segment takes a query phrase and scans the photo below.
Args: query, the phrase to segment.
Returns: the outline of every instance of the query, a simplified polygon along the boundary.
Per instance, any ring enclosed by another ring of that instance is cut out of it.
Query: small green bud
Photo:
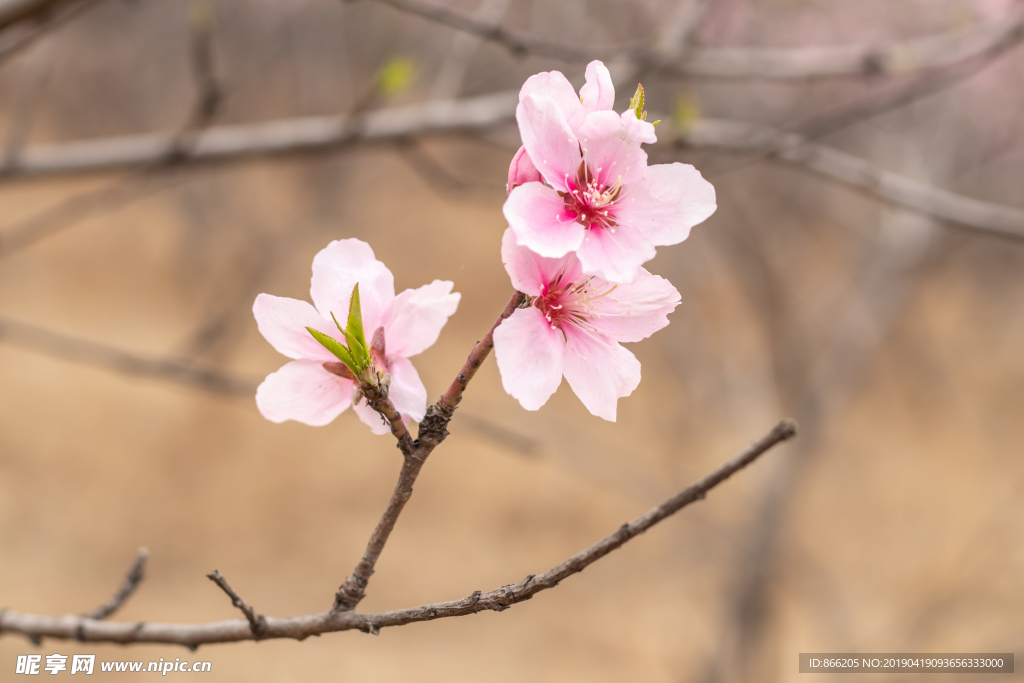
[[[376,77],[377,90],[385,97],[391,97],[399,94],[408,89],[415,79],[415,65],[410,59],[402,57],[391,57],[378,71]]]
[[[635,95],[631,98],[629,108],[635,113],[637,120],[646,120],[647,113],[644,109],[645,103],[645,96],[642,84],[638,84],[638,85]]]

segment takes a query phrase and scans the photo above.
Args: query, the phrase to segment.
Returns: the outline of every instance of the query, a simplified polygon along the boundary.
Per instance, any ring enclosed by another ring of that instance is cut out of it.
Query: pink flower
[[[617,400],[632,393],[641,380],[640,363],[619,343],[640,341],[668,324],[667,316],[680,302],[679,292],[666,280],[640,267],[631,283],[614,284],[598,276],[585,274],[578,258],[571,253],[561,258],[544,258],[517,243],[511,227],[503,237],[502,259],[515,287],[532,298],[529,307],[518,309],[495,330],[493,337],[495,355],[505,390],[529,410],[538,410],[557,389],[563,376],[591,413],[608,420],[615,421]]]
[[[640,144],[656,142],[654,127],[631,110],[619,115],[609,109],[615,96],[606,69],[597,61],[588,66],[588,84],[581,89],[582,104],[564,77],[555,71],[532,76],[522,88],[516,114],[525,151],[542,180],[529,181],[528,174],[517,171],[523,182],[514,188],[510,169],[510,193],[503,210],[518,243],[545,257],[558,258],[575,251],[585,272],[596,274],[612,282],[632,282],[641,265],[655,256],[655,247],[683,242],[693,226],[708,218],[716,209],[715,189],[691,166],[679,163],[650,166]]]
[[[592,61],[586,68],[586,83],[581,89],[579,98],[572,86],[562,73],[557,71],[539,73],[529,78],[521,89],[519,97],[521,103],[530,94],[546,95],[553,98],[561,109],[564,117],[577,127],[583,122],[587,113],[599,110],[610,110],[614,103],[614,89],[608,69],[599,61]],[[515,187],[530,182],[542,182],[543,178],[526,152],[525,146],[521,146],[511,162],[506,190],[509,194]]]
[[[262,294],[256,298],[253,309],[258,328],[275,349],[294,360],[268,376],[257,390],[256,403],[263,416],[274,422],[294,420],[313,426],[325,425],[351,405],[359,417],[376,435],[390,432],[382,418],[364,401],[356,382],[326,370],[325,363],[340,366],[336,357],[312,337],[307,327],[343,340],[331,315],[343,323],[348,315],[350,296],[358,282],[363,323],[367,339],[373,338],[375,368],[391,375],[390,398],[406,422],[423,419],[426,407],[426,390],[409,358],[433,346],[448,318],[455,312],[461,295],[452,292],[453,282],[439,280],[395,296],[393,274],[377,259],[369,245],[355,238],[331,242],[313,261],[310,293],[315,307],[304,301]]]

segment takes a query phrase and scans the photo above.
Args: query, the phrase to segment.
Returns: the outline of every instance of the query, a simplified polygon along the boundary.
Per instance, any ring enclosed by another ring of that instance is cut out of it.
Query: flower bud
[[[508,195],[515,187],[529,182],[542,181],[541,175],[526,152],[525,147],[521,146],[512,161],[510,165],[506,189]]]

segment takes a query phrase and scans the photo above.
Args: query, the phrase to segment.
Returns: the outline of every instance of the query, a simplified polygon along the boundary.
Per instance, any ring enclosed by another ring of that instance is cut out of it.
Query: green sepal
[[[358,375],[359,371],[349,350],[335,339],[311,327],[306,327],[307,331],[325,348],[338,358],[354,375]]]

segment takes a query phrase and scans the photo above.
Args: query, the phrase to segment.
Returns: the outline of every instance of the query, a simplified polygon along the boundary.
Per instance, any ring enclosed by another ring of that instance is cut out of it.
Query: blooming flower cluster
[[[561,72],[540,73],[528,79],[521,90],[516,115],[523,143],[510,165],[504,214],[509,224],[502,242],[502,260],[515,288],[529,298],[493,331],[494,351],[505,390],[530,411],[542,407],[565,378],[592,414],[615,421],[618,398],[628,396],[639,384],[641,373],[638,359],[620,344],[639,341],[669,324],[667,316],[680,302],[679,293],[668,281],[643,269],[658,247],[678,243],[716,210],[715,189],[691,166],[678,163],[649,166],[642,144],[656,142],[655,125],[646,121],[641,87],[625,114],[612,111],[615,95],[609,71],[597,61],[590,63],[579,96]],[[431,346],[460,301],[451,282],[439,281],[395,295],[393,276],[365,242],[351,239],[332,242],[313,259],[312,303],[260,293],[253,307],[259,330],[278,351],[293,359],[261,384],[256,397],[261,414],[275,422],[295,420],[311,425],[325,425],[350,406],[377,435],[390,429],[366,400],[366,392],[387,395],[405,422],[424,418],[427,392],[409,358]]]
[[[361,395],[358,379],[319,338],[341,336],[338,321],[348,319],[353,292],[358,284],[362,327],[373,339],[366,350],[374,372],[389,376],[389,396],[405,422],[422,420],[426,410],[426,389],[409,358],[433,346],[448,318],[456,311],[461,294],[452,293],[453,282],[438,280],[414,290],[406,290],[395,296],[393,273],[376,258],[369,244],[356,239],[334,241],[314,257],[310,292],[313,303],[265,294],[257,296],[253,309],[260,333],[283,355],[295,359],[267,377],[257,390],[256,403],[263,416],[274,422],[294,420],[315,426],[327,424],[350,406],[375,434],[386,434],[389,428]]]
[[[629,395],[640,381],[640,362],[619,343],[639,341],[668,324],[667,314],[680,302],[679,293],[669,282],[646,271],[641,265],[655,256],[656,247],[685,241],[692,227],[709,217],[716,209],[715,189],[691,166],[679,163],[649,166],[641,144],[656,142],[655,128],[642,110],[642,89],[637,90],[640,101],[621,115],[613,112],[614,90],[608,70],[596,60],[589,65],[579,96],[561,72],[535,74],[523,85],[516,113],[523,144],[510,165],[505,216],[510,226],[503,240],[502,259],[515,287],[531,297],[528,307],[517,310],[494,332],[495,352],[505,390],[531,411],[540,408],[557,388],[563,375],[588,409],[595,415],[614,421],[617,399]]]

